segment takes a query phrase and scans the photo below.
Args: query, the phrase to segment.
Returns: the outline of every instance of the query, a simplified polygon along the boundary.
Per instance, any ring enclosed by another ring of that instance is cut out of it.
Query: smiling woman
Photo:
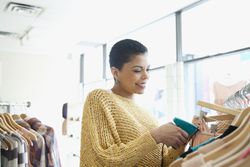
[[[159,127],[155,119],[150,116],[144,109],[135,103],[134,98],[134,94],[143,94],[149,75],[148,76],[149,65],[147,59],[147,48],[139,42],[131,39],[124,39],[116,43],[111,49],[109,57],[110,66],[112,73],[115,82],[111,90],[95,89],[89,93],[84,105],[84,110],[82,120],[81,143],[80,166],[156,166],[167,166],[172,162],[184,151],[184,147],[187,142],[188,134],[176,126],[170,123],[165,124]]]

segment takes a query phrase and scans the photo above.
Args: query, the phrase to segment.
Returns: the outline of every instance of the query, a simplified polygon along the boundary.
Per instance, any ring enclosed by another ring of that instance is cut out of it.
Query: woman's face
[[[118,90],[119,94],[125,97],[132,97],[134,93],[139,94],[143,94],[146,86],[146,83],[149,78],[148,69],[149,71],[149,65],[147,61],[147,56],[143,54],[140,54],[133,57],[132,57],[131,61],[124,64],[121,70],[119,70],[115,68],[115,73],[113,73],[114,77],[119,81],[116,85],[116,90]]]

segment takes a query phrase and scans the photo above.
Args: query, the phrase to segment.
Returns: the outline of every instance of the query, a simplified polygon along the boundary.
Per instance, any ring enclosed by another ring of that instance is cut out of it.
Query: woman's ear
[[[111,67],[111,72],[114,78],[117,79],[118,79],[118,77],[119,69],[118,69],[115,67]]]

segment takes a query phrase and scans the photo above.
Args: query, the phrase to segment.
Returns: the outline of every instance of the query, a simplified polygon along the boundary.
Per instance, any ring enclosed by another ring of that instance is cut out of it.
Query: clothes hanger
[[[240,151],[233,155],[222,161],[217,164],[216,163],[214,167],[227,167],[231,165],[232,164],[236,163],[238,159],[244,152],[248,150],[250,146],[250,142],[248,140],[248,144],[247,142],[246,147],[241,149]]]
[[[25,115],[27,114],[22,113],[21,115],[20,113],[20,117],[23,119],[24,119],[29,116]]]
[[[244,137],[240,139],[237,140],[237,142],[231,143],[230,147],[226,147],[229,148],[230,148],[226,153],[221,156],[220,156],[216,159],[212,161],[213,166],[217,166],[216,167],[220,166],[224,164],[224,160],[228,160],[233,159],[231,158],[235,155],[237,155],[237,153],[242,151],[243,150],[247,147],[250,141],[250,134],[244,134]],[[250,125],[248,129],[249,131],[250,129]]]
[[[217,148],[218,149],[213,150],[204,156],[203,158],[205,162],[216,159],[225,155],[239,145],[241,146],[242,141],[244,141],[248,139],[248,135],[250,137],[249,133],[250,129],[250,124],[248,124],[248,123],[250,119],[250,111],[243,121],[241,125],[239,126],[242,127],[242,128],[239,134],[233,138],[228,142],[224,144]],[[239,131],[238,129],[235,131]],[[232,135],[234,133],[233,131]]]
[[[242,110],[240,114],[236,116],[232,123],[233,126],[235,126],[239,127],[243,121],[245,117],[249,114],[250,110],[250,107],[247,108],[243,110]]]
[[[225,117],[224,114],[222,117],[218,116],[215,117],[215,119],[227,117],[229,119],[234,118],[232,123],[231,125],[239,127],[239,126],[244,118],[249,113],[250,109],[250,107],[242,111],[228,108],[226,108],[222,106],[201,101],[198,101],[197,104],[203,107],[204,107],[225,113]],[[191,159],[200,154],[205,154],[209,151],[206,150],[213,150],[215,149],[222,144],[222,139],[217,138],[219,139],[217,139],[211,143],[208,144],[189,154],[184,158],[177,159],[179,160],[175,162],[175,161],[169,166],[173,167],[179,167],[185,161],[191,160]],[[236,129],[235,132],[234,132],[223,138],[223,143],[228,142],[233,138],[239,134],[243,126],[241,126],[241,128]],[[214,118],[213,115],[212,118]],[[234,116],[236,116],[238,117],[234,117]],[[208,117],[207,117],[208,119],[210,118]]]
[[[14,124],[10,119],[8,115],[9,114],[3,113],[3,115],[5,118],[5,119],[8,124],[12,129],[17,130],[17,128]]]
[[[7,134],[7,133],[3,127],[1,123],[2,119],[0,122],[0,133],[3,134]],[[0,119],[1,119],[1,118],[0,117]]]
[[[208,122],[216,121],[221,120],[233,120],[235,117],[236,114],[237,116],[240,112],[240,110],[236,110],[228,108],[225,107],[220,105],[208,103],[203,101],[198,101],[197,104],[198,105],[202,107],[206,107],[206,108],[218,111],[225,114],[225,115],[207,116],[202,111],[200,114],[200,118],[204,118],[205,121]],[[188,154],[187,157],[178,159],[179,160],[174,162],[169,166],[172,167],[180,167],[182,163],[183,162],[194,157],[200,153],[198,152],[195,151],[195,152]]]
[[[241,151],[244,151],[244,148],[249,148],[250,144],[250,134],[248,133],[250,129],[250,125],[248,124],[247,123],[246,127],[249,127],[242,130],[245,132],[241,132],[242,136],[242,138],[237,141],[234,142],[236,143],[231,142],[231,145],[227,147],[228,151],[222,156],[213,161],[212,164],[219,167],[219,166],[223,166],[226,167],[225,165],[231,164],[231,162],[235,161],[236,158],[237,160],[237,155],[240,155]],[[249,108],[243,111],[248,111]],[[248,121],[248,123],[250,119],[249,117]],[[228,161],[223,161],[223,160],[227,160]]]
[[[240,110],[235,109],[231,109],[217,104],[214,104],[202,101],[198,101],[197,104],[198,105],[202,107],[206,107],[206,108],[221,112],[222,113],[228,114],[236,116],[236,115],[240,114]]]
[[[207,157],[207,161],[214,159],[215,159],[219,156],[215,153],[221,150],[218,149],[220,148],[224,148],[221,146],[225,146],[225,144],[231,142],[234,138],[238,137],[241,132],[242,135],[242,131],[243,131],[245,127],[249,126],[248,121],[249,123],[250,115],[250,107],[249,107],[242,111],[237,120],[238,120],[237,123],[240,123],[240,126],[233,132],[221,139],[222,138],[219,138],[212,142],[187,155],[182,161],[182,163],[187,162],[185,161],[190,161],[194,160],[195,157],[199,155],[203,155],[203,157],[210,155]],[[246,132],[247,135],[250,132]],[[231,124],[234,125],[238,125],[236,124]]]
[[[30,128],[30,125],[19,116],[21,115],[13,114],[12,117],[15,121],[20,120],[22,120],[22,124],[26,125],[25,126],[19,125],[27,129],[27,127]]]
[[[3,114],[0,114],[1,122],[4,126],[5,127],[7,128],[8,132],[14,132],[15,130],[7,123],[6,119]]]
[[[230,114],[225,114],[221,115],[217,115],[211,116],[206,116],[204,115],[203,117],[206,122],[222,121],[229,120],[234,120],[235,116]]]
[[[15,125],[14,121],[11,120],[12,117],[8,114],[10,113],[3,113],[4,118],[5,116],[6,121],[9,125],[11,127],[14,129],[14,132],[18,133],[23,140],[30,145],[33,146],[33,143],[30,138],[24,130],[23,132],[23,129]]]
[[[16,123],[15,121],[9,113],[4,113],[3,115],[8,119],[10,124],[23,135],[24,135],[24,137],[28,140],[31,145],[33,145],[33,143],[34,142],[30,141],[30,139],[33,140],[37,141],[37,137],[32,133],[26,129]]]
[[[218,123],[216,125],[216,132],[219,134],[224,132],[232,122],[235,117],[236,116],[240,114],[241,110],[236,109],[232,109],[227,107],[221,106],[223,105],[214,104],[202,101],[198,101],[197,104],[198,105],[200,105],[202,107],[206,107],[206,108],[214,110],[219,112],[223,114],[221,115],[211,116],[207,117],[207,116],[203,114],[204,115],[204,119],[210,122],[213,120],[214,121],[218,121]]]
[[[250,156],[246,157],[245,159],[241,160],[240,160],[237,162],[233,164],[232,163],[230,167],[249,167],[250,161]]]
[[[10,129],[9,129],[6,127],[4,122],[2,118],[0,116],[0,128],[5,132],[10,133]]]

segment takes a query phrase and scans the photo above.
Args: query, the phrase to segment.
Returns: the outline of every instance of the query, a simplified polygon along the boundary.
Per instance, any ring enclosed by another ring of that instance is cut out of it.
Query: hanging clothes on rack
[[[49,126],[45,125],[35,117],[29,117],[25,114],[10,114],[10,107],[17,105],[19,106],[23,105],[28,107],[26,103],[21,104],[15,103],[0,103],[1,110],[0,117],[0,131],[1,153],[1,167],[38,167],[61,167],[60,159],[57,147],[57,143],[53,128]]]
[[[243,80],[240,81],[231,85],[226,85],[219,82],[214,82],[213,86],[214,98],[214,103],[216,104],[223,105],[223,104],[229,96],[233,95],[236,92],[241,89],[245,86],[246,86],[247,81]]]
[[[230,108],[239,109],[244,109],[250,106],[250,84],[249,82],[246,86],[239,90],[234,94],[229,97],[228,98],[223,104],[225,106]]]
[[[240,163],[250,163],[248,156],[247,151],[248,150],[244,148],[249,148],[250,138],[249,132],[250,124],[249,125],[250,117],[250,106],[240,112],[236,112],[232,124],[228,128],[223,134],[216,137],[210,142],[207,141],[207,143],[198,147],[188,154],[183,158],[180,158],[172,163],[170,167],[190,166],[195,167],[201,166],[203,167],[208,166],[223,167],[227,167],[231,165],[237,165],[244,152],[247,156]],[[227,114],[231,113],[230,109]]]
[[[59,167],[61,166],[58,149],[57,141],[55,137],[54,129],[52,127],[42,124],[42,122],[36,118],[33,117],[33,118],[26,116],[28,115],[22,114],[19,116],[26,121],[31,127],[34,130],[44,137],[45,143],[45,149],[46,167]]]
[[[220,135],[224,133],[226,129],[228,129],[229,126],[232,121],[235,117],[236,114],[239,114],[240,110],[232,109],[220,105],[208,103],[203,101],[199,101],[198,100],[197,105],[201,106],[200,116],[194,116],[193,118],[192,123],[198,126],[199,131],[192,138],[190,142],[190,147],[194,147],[210,139]],[[220,113],[220,115],[209,116],[208,117],[206,112],[202,111],[202,107],[203,107],[214,110]],[[220,122],[224,122],[225,121],[229,121],[229,123],[227,124],[223,124],[223,126],[217,126]],[[213,124],[210,123],[214,122],[213,123]]]

